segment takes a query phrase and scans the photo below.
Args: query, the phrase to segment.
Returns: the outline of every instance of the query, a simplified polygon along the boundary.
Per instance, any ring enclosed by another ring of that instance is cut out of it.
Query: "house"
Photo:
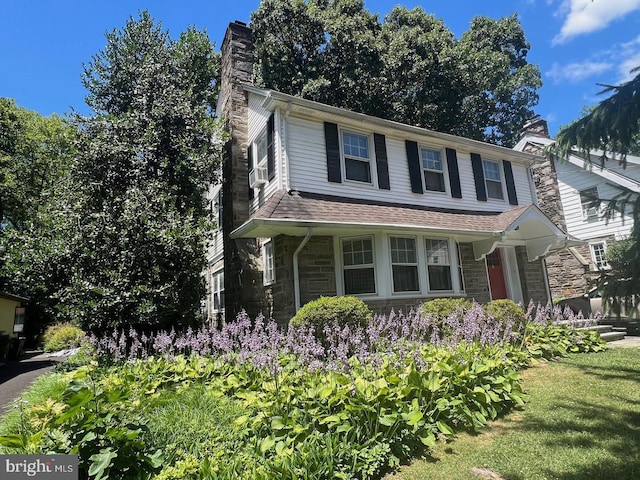
[[[380,312],[409,308],[434,297],[468,297],[483,302],[506,297],[522,303],[550,301],[544,256],[573,244],[573,240],[547,217],[538,206],[530,170],[537,156],[341,109],[252,85],[252,46],[250,29],[240,22],[231,23],[222,45],[222,79],[218,111],[225,115],[231,135],[222,166],[222,185],[213,186],[209,194],[212,210],[219,221],[209,252],[207,311],[210,317],[231,319],[243,308],[251,315],[261,312],[285,324],[303,304],[322,295],[356,295]]]
[[[26,306],[30,299],[0,291],[0,364],[4,363],[7,359],[11,349],[16,356],[21,346],[19,339],[24,331]]]
[[[537,117],[524,126],[521,139],[515,147],[515,151],[535,153],[540,156],[534,167],[534,171],[539,171],[537,188],[541,208],[555,211],[546,213],[557,216],[552,220],[570,235],[583,241],[582,245],[574,246],[563,252],[546,257],[550,287],[554,298],[567,297],[583,294],[588,290],[590,282],[600,270],[608,268],[605,257],[606,248],[611,242],[628,237],[634,224],[632,214],[617,214],[611,218],[606,218],[604,206],[597,209],[593,204],[593,199],[611,199],[626,189],[640,193],[640,157],[628,155],[626,168],[615,158],[607,161],[601,167],[599,159],[602,153],[594,151],[589,163],[575,153],[570,155],[568,160],[559,162],[542,155],[543,149],[555,143],[549,136],[546,121]]]

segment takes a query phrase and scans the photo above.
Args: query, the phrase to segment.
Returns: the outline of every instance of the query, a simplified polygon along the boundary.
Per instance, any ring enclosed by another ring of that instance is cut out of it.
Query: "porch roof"
[[[426,233],[451,235],[461,240],[473,243],[475,255],[478,260],[493,251],[497,245],[526,245],[529,259],[534,260],[552,251],[583,243],[569,236],[552,223],[535,205],[524,205],[501,212],[447,209],[415,205],[407,205],[388,202],[374,202],[369,200],[326,195],[304,192],[279,190],[246,222],[231,233],[232,238],[265,238],[279,235],[304,236],[311,230],[314,235],[333,235],[340,232],[371,230],[380,231]]]

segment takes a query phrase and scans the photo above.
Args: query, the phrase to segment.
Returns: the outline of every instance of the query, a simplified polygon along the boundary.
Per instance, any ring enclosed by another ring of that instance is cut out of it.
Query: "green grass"
[[[420,480],[424,479],[457,480],[485,478],[472,473],[473,467],[487,469],[508,480],[628,480],[640,478],[640,363],[640,349],[612,348],[603,353],[591,354],[576,354],[560,361],[533,367],[524,372],[524,385],[531,398],[523,410],[516,411],[475,435],[463,434],[448,444],[439,444],[429,458],[418,461],[385,478],[397,480]]]

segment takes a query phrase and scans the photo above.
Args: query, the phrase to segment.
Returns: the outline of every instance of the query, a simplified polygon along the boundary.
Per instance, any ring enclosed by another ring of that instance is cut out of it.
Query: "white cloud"
[[[628,81],[632,79],[640,73],[639,71],[632,72],[633,69],[640,67],[640,52],[636,51],[636,52],[627,57],[623,60],[619,66],[619,72],[620,76],[618,82],[621,83]]]
[[[605,28],[613,21],[626,15],[631,12],[640,9],[640,0],[566,0],[561,4],[559,12],[563,12],[568,6],[568,13],[560,32],[553,40],[554,44],[563,43],[569,39],[576,36],[593,32]]]
[[[546,75],[552,79],[556,83],[566,82],[571,83],[577,83],[585,79],[595,75],[600,74],[612,68],[613,64],[606,62],[588,62],[577,63],[573,63],[566,65],[561,65],[557,63],[553,63],[551,70],[547,71]]]

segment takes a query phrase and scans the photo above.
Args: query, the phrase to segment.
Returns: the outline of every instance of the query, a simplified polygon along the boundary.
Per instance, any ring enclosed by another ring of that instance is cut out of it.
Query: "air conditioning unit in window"
[[[251,188],[259,188],[263,185],[268,183],[268,177],[267,170],[266,166],[257,166],[249,172],[249,184]]]
[[[597,218],[599,215],[598,208],[596,207],[589,207],[588,209],[587,207],[585,214],[587,219]]]

